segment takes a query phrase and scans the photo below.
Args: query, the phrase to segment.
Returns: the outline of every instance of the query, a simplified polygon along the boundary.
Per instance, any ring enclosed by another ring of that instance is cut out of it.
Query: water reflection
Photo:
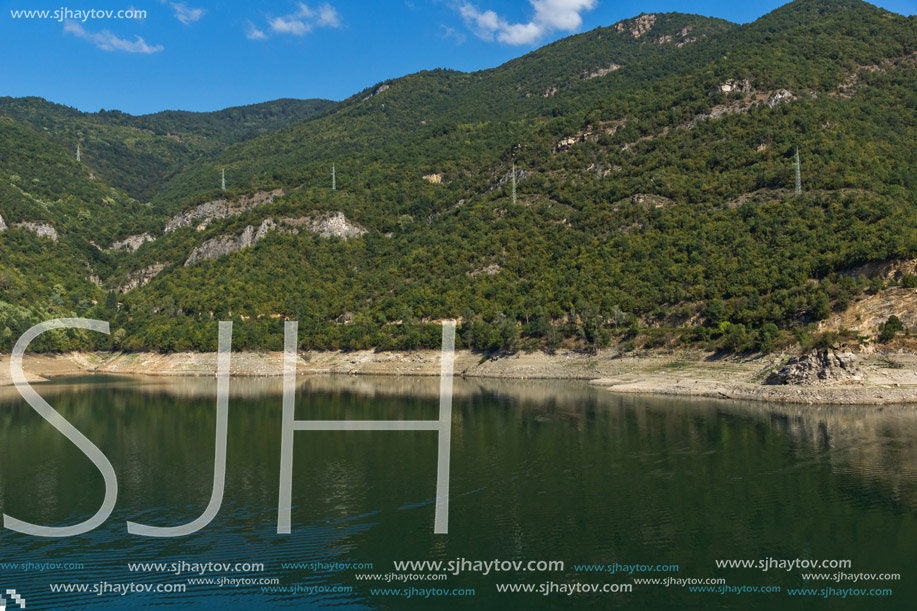
[[[917,412],[906,406],[876,408],[794,406],[615,395],[579,382],[455,379],[450,537],[432,537],[436,442],[429,432],[295,434],[293,535],[276,536],[281,380],[277,378],[232,378],[226,500],[216,520],[205,531],[185,539],[162,541],[127,536],[125,520],[165,526],[191,521],[208,502],[212,481],[216,380],[212,378],[106,377],[37,384],[38,391],[104,451],[118,472],[120,491],[116,513],[104,527],[82,538],[49,542],[4,532],[5,549],[23,559],[82,558],[93,568],[70,578],[124,580],[125,549],[138,559],[264,561],[285,584],[348,584],[354,592],[309,599],[318,606],[399,609],[407,602],[373,598],[352,573],[320,575],[304,570],[281,570],[280,562],[357,558],[376,562],[380,572],[391,570],[394,559],[565,559],[569,568],[549,579],[566,582],[597,580],[572,570],[572,563],[675,562],[683,567],[681,577],[711,577],[715,558],[809,557],[853,559],[858,570],[908,572],[916,569],[913,549],[917,541]],[[0,506],[6,513],[38,523],[73,523],[94,511],[102,497],[101,478],[89,461],[8,389],[0,395]],[[435,419],[438,411],[439,378],[304,376],[297,381],[297,418]],[[248,589],[199,588],[168,600],[175,604],[213,603],[298,608],[302,600]],[[669,589],[636,592],[630,599],[589,599],[590,604],[650,609],[709,609],[722,604]],[[495,578],[471,575],[451,580],[449,587],[472,586],[482,591],[467,608],[501,608],[513,603],[532,608],[580,607],[586,601],[549,598],[511,600],[494,595]],[[795,584],[799,575],[745,574],[739,582]],[[86,608],[134,608],[157,603],[155,599],[134,598],[129,607],[102,598]],[[746,609],[773,609],[775,600],[748,598]],[[46,588],[48,576],[30,575],[16,582]],[[532,581],[535,577],[515,576],[509,581]],[[52,607],[57,598],[36,599]],[[903,595],[914,585],[899,584]]]

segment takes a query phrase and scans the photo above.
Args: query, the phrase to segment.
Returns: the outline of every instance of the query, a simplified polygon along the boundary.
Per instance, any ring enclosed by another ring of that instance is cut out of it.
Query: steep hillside
[[[0,114],[26,124],[46,136],[74,158],[79,144],[83,164],[108,183],[139,199],[149,200],[164,182],[180,169],[202,159],[226,146],[308,119],[333,107],[334,103],[324,100],[282,100],[206,113],[171,111],[142,116],[133,116],[116,111],[85,113],[37,98],[0,98]]]
[[[741,350],[832,341],[816,335],[818,324],[862,294],[882,290],[875,281],[843,272],[869,262],[917,255],[917,20],[849,0],[797,0],[746,26],[682,14],[646,14],[558,42],[492,70],[467,74],[437,69],[382,83],[310,118],[240,142],[223,141],[158,185],[129,245],[92,264],[105,289],[124,293],[88,311],[115,321],[119,348],[213,349],[217,319],[239,319],[236,347],[279,347],[284,316],[299,320],[305,346],[319,348],[409,348],[438,345],[438,327],[425,322],[451,316],[463,319],[460,342],[482,350],[574,346],[596,348],[617,339],[624,348],[677,341]],[[200,141],[223,118],[194,122]],[[802,195],[794,196],[796,147],[801,159]],[[224,167],[228,189],[218,189]]]

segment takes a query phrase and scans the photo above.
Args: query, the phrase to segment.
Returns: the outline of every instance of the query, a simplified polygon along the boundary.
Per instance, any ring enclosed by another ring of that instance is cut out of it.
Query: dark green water
[[[433,536],[437,435],[430,432],[296,432],[295,438],[292,535],[276,535],[281,402],[279,381],[232,380],[226,490],[221,512],[205,530],[180,539],[150,539],[127,534],[126,520],[167,527],[191,521],[203,511],[211,494],[216,391],[214,381],[107,378],[35,386],[42,395],[107,455],[119,476],[117,509],[102,528],[70,539],[39,539],[3,530],[3,562],[81,563],[83,568],[0,569],[1,589],[14,588],[28,600],[28,609],[232,608],[471,609],[631,608],[636,609],[906,609],[917,604],[917,411],[913,408],[781,408],[750,404],[615,396],[579,383],[456,381],[453,417],[450,533]],[[33,523],[61,525],[79,522],[95,512],[102,500],[103,480],[90,461],[8,388],[0,394],[0,505],[4,513]],[[437,419],[439,379],[301,378],[297,400],[298,419]],[[563,570],[450,574],[448,579],[389,583],[357,577],[395,573],[394,560],[563,560]],[[259,585],[189,585],[195,575],[128,571],[128,562],[181,562],[264,563],[264,572],[212,572],[204,578],[279,578],[279,585],[350,590],[303,593],[267,592]],[[716,569],[716,559],[849,559],[848,569]],[[634,578],[724,578],[729,587],[780,586],[776,593],[699,593],[682,586],[634,584]],[[497,593],[497,584],[630,584],[633,592],[586,594]],[[186,584],[185,593],[52,593],[50,584]],[[892,589],[891,596],[794,597],[790,587]],[[474,596],[410,598],[370,592],[372,588],[474,589]],[[853,582],[805,581],[802,573],[898,573],[901,580]],[[576,565],[611,564],[678,565],[677,572],[594,573]],[[320,571],[282,566],[298,562],[372,562],[372,569]]]

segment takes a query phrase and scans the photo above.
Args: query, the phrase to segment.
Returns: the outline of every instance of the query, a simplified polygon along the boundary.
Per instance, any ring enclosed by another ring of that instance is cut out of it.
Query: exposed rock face
[[[124,293],[147,284],[169,265],[169,263],[157,263],[129,274],[124,283],[117,288],[119,292]]]
[[[713,91],[713,93],[719,92],[723,93],[744,92],[748,92],[752,90],[750,82],[746,79],[739,80],[737,79],[728,79],[728,80],[716,87]]]
[[[350,222],[340,211],[331,216],[318,219],[313,219],[307,217],[293,221],[287,221],[294,224],[300,223],[310,231],[316,233],[322,237],[338,237],[344,239],[359,237],[367,233],[366,229]]]
[[[602,77],[608,74],[621,68],[618,64],[613,63],[606,67],[597,69],[584,75],[584,80],[590,80],[596,78]]]
[[[7,228],[7,226],[4,221],[2,217],[2,215],[0,215],[0,232],[5,231]]]
[[[358,237],[368,233],[366,229],[350,222],[340,211],[329,216],[313,217],[303,217],[296,219],[284,218],[276,221],[272,218],[265,219],[256,230],[252,225],[247,226],[239,236],[225,235],[210,239],[194,249],[184,265],[189,266],[204,260],[213,260],[225,255],[255,245],[269,233],[275,231],[298,234],[300,228],[326,238],[337,237],[344,239]]]
[[[614,25],[615,30],[619,32],[626,32],[632,35],[633,37],[638,38],[650,30],[656,22],[656,14],[643,14],[635,18],[620,22]]]
[[[254,240],[255,228],[250,225],[245,228],[240,236],[226,235],[220,236],[206,241],[202,244],[194,249],[184,265],[189,266],[204,260],[213,260],[230,253],[239,251],[252,245],[256,242]]]
[[[852,353],[840,354],[825,350],[814,353],[792,358],[785,366],[769,375],[765,381],[766,385],[820,385],[854,383],[862,379],[860,370],[856,366],[856,358]]]
[[[668,34],[663,35],[654,40],[654,44],[665,44],[678,38],[682,39],[675,44],[677,47],[681,47],[692,42],[696,42],[696,37],[687,38],[687,34],[692,31],[693,26],[689,25],[683,28],[679,33],[674,35]]]
[[[563,139],[556,144],[555,149],[556,152],[562,152],[567,150],[574,145],[578,143],[578,138],[572,136]]]
[[[387,90],[391,87],[389,83],[384,83],[379,86],[374,90],[367,96],[363,98],[363,101],[367,100],[380,94]]]
[[[833,314],[830,318],[819,323],[819,330],[839,331],[841,329],[847,329],[867,335],[877,336],[881,331],[881,326],[893,315],[898,317],[906,328],[911,329],[917,326],[917,289],[898,287],[891,287],[877,293],[853,302],[845,311]],[[894,273],[891,266],[879,268],[891,277]],[[869,352],[876,350],[876,345],[872,343],[861,350]],[[879,277],[885,277],[884,273]]]
[[[443,175],[435,173],[433,174],[425,175],[423,178],[432,184],[441,184],[443,181]]]
[[[47,223],[24,222],[14,224],[14,226],[28,230],[33,232],[40,237],[51,239],[54,243],[58,241],[58,235],[54,227]]]
[[[773,108],[779,104],[785,102],[795,100],[796,96],[786,89],[782,89],[773,93],[768,99],[766,103],[769,108]]]
[[[231,217],[268,203],[285,194],[281,188],[270,192],[258,192],[251,196],[240,197],[238,201],[217,200],[205,203],[173,217],[167,224],[165,228],[165,233],[169,233],[177,229],[197,223],[199,228],[204,227],[213,220]]]
[[[153,236],[147,233],[130,236],[123,240],[114,242],[111,247],[111,250],[126,250],[134,253],[137,250],[145,243],[154,241]]]

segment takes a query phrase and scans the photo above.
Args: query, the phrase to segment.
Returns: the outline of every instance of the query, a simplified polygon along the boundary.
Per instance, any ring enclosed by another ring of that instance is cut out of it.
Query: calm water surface
[[[765,405],[613,395],[577,382],[456,380],[453,416],[450,535],[432,535],[437,441],[432,432],[296,432],[295,439],[292,535],[276,535],[281,402],[280,380],[231,380],[226,491],[221,512],[205,530],[181,539],[150,539],[127,534],[126,520],[167,527],[194,520],[206,507],[212,485],[216,381],[145,378],[86,378],[35,386],[38,391],[107,455],[119,476],[118,507],[105,525],[89,534],[69,539],[38,539],[3,530],[3,562],[82,563],[82,567],[40,571],[0,567],[1,589],[14,588],[26,597],[29,609],[237,608],[436,609],[546,609],[582,607],[644,609],[904,609],[917,602],[917,408],[774,407]],[[71,524],[93,515],[103,498],[102,478],[91,462],[8,388],[0,390],[0,507],[4,513],[36,524]],[[439,379],[389,379],[327,376],[300,378],[297,399],[298,419],[437,419]],[[718,594],[689,592],[688,587],[636,584],[630,594],[497,594],[496,584],[634,584],[634,578],[657,578],[724,578],[729,586],[780,586],[781,593]],[[561,560],[563,571],[463,573],[441,581],[384,582],[397,560]],[[858,583],[805,582],[801,570],[717,569],[715,559],[850,559],[849,573],[899,573],[901,581]],[[269,592],[260,585],[188,584],[189,573],[129,572],[128,562],[264,563],[263,573],[214,571],[204,578],[277,578],[280,586],[323,587],[312,593]],[[50,584],[130,584],[185,584],[184,594],[51,593]],[[787,595],[788,588],[892,588],[892,597],[798,598]],[[371,588],[474,589],[474,596],[408,599],[371,592]],[[576,565],[613,564],[678,565],[678,572],[628,574],[589,571]],[[283,565],[284,563],[370,562],[373,569],[320,571]]]

